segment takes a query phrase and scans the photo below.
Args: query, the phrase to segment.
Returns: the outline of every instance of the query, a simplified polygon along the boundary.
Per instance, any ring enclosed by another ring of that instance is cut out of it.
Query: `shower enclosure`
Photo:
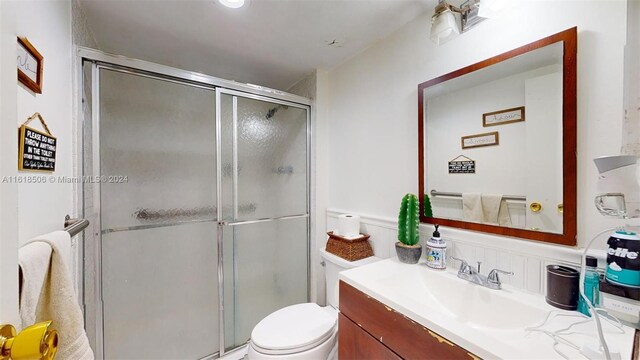
[[[85,233],[83,250],[84,266],[83,296],[87,331],[98,358],[112,359],[215,358],[246,343],[254,326],[265,316],[279,308],[309,300],[309,195],[310,101],[297,96],[223,80],[142,61],[122,58],[87,49],[79,49],[82,60],[82,124],[83,160],[82,207],[93,228]]]

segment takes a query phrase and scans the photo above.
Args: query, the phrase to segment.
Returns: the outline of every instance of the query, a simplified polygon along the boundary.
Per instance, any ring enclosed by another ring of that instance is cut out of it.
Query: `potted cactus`
[[[398,241],[395,245],[398,258],[402,263],[414,264],[418,262],[422,253],[422,248],[419,243],[419,201],[417,196],[413,194],[406,194],[402,200],[398,222]]]

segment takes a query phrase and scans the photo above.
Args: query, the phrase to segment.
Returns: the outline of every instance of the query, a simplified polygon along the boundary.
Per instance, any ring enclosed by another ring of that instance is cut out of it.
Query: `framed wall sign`
[[[461,140],[462,149],[489,146],[499,145],[499,132],[491,132],[487,133],[465,136],[462,137]]]
[[[464,174],[475,173],[475,161],[463,155],[461,155],[448,162],[448,170],[450,174]]]
[[[519,107],[496,111],[488,113],[483,114],[483,125],[484,127],[500,125],[512,123],[525,121],[525,107]]]
[[[42,93],[43,60],[43,57],[27,39],[18,37],[17,40],[17,64],[18,80],[28,88],[34,92],[40,94]]]
[[[51,172],[55,171],[57,139],[51,133],[43,118],[39,113],[35,113],[22,124],[19,129],[18,169],[18,170],[25,171]],[[40,131],[27,126],[35,118],[39,119],[46,132]]]

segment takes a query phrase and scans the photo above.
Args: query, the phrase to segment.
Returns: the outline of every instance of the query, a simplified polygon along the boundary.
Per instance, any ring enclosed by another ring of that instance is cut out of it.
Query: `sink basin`
[[[402,264],[393,258],[341,272],[339,279],[379,301],[389,308],[403,315],[482,358],[499,359],[563,359],[554,349],[553,340],[542,332],[526,332],[525,328],[540,325],[551,311],[559,311],[568,315],[578,313],[555,309],[547,304],[542,295],[526,292],[506,285],[500,290],[489,289],[458,278],[456,270],[437,271],[428,269],[424,263],[412,265]],[[635,329],[626,327],[623,334],[611,325],[605,333],[608,344],[624,353],[622,358],[629,359],[633,346]],[[592,344],[598,341],[592,322],[587,322],[573,328],[580,333],[568,336],[579,344]],[[576,317],[554,317],[553,324],[544,325],[559,329],[575,325]],[[579,352],[566,345],[563,350],[571,358],[582,358]]]
[[[523,329],[527,327],[538,325],[546,317],[548,310],[518,296],[508,289],[494,290],[483,287],[458,278],[456,274],[448,271],[434,271],[425,268],[423,271],[399,272],[380,280],[381,285],[389,288],[398,293],[402,293],[416,302],[426,302],[447,315],[469,326],[477,328],[490,328],[501,330]]]

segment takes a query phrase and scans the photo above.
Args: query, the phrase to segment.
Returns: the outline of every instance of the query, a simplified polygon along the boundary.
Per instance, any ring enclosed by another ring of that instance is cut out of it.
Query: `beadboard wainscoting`
[[[481,261],[481,272],[485,274],[494,268],[515,272],[513,276],[504,276],[500,278],[505,283],[534,293],[545,294],[546,288],[546,266],[550,264],[560,264],[578,268],[582,250],[575,248],[558,245],[552,245],[514,238],[504,237],[450,228],[440,228],[441,235],[447,242],[448,267],[458,268],[459,263],[451,258],[452,255],[467,260],[472,266],[476,266],[477,261]],[[349,213],[359,215],[361,219],[361,232],[371,235],[370,240],[375,256],[382,258],[395,257],[395,243],[397,239],[397,219],[379,217],[336,209],[327,209],[327,231],[334,231],[337,227],[337,218],[340,214]],[[434,229],[431,224],[420,224],[420,242],[423,246],[426,241],[430,237]],[[594,251],[589,253],[598,257],[600,266],[604,264],[605,251]]]

